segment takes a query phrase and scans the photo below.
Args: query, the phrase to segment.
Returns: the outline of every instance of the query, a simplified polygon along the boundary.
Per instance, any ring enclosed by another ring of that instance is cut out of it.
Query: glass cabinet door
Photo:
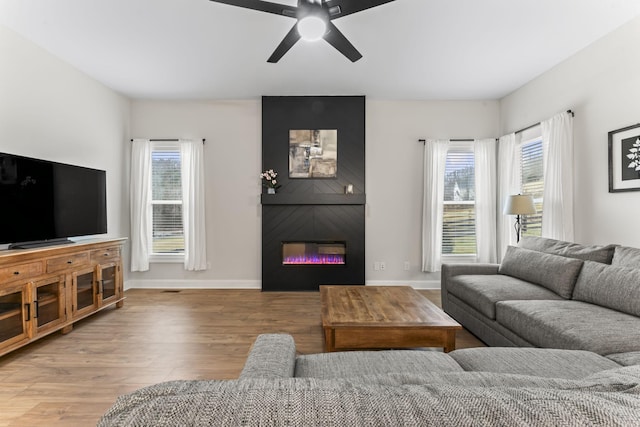
[[[98,271],[99,292],[101,305],[117,299],[119,295],[119,282],[118,265],[114,263],[99,266]]]
[[[97,289],[95,281],[95,275],[93,269],[86,270],[73,273],[73,310],[72,310],[74,317],[94,310],[97,306]]]
[[[28,303],[27,294],[28,284],[22,284],[0,291],[0,349],[7,347],[25,340],[29,339],[28,323],[31,319],[31,304]]]
[[[36,332],[40,333],[55,327],[66,320],[64,293],[65,275],[49,278],[35,283],[34,316],[36,320]]]
[[[108,266],[102,267],[101,275],[101,279],[102,301],[107,300],[116,296],[116,283],[118,275],[117,274],[117,270],[115,265]]]

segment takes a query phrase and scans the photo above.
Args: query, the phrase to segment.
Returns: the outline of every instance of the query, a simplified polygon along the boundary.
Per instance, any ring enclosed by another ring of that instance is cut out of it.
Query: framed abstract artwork
[[[608,132],[609,181],[609,192],[640,191],[640,124],[634,125]]]
[[[337,130],[315,129],[295,129],[289,131],[289,178],[335,178],[337,175]]]

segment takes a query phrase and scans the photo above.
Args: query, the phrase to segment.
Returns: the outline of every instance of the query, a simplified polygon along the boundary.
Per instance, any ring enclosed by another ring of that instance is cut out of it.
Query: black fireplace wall
[[[266,97],[262,97],[262,156],[263,170],[273,169],[278,172],[278,181],[282,186],[275,195],[262,194],[262,289],[266,291],[298,291],[317,290],[321,284],[363,285],[365,280],[365,96],[350,96]],[[336,178],[301,179],[288,177],[289,159],[289,131],[294,129],[312,129],[337,130],[338,143],[337,174]],[[306,265],[300,266],[282,265],[282,241],[346,241],[347,265]],[[344,194],[347,185],[352,185],[353,194]]]
[[[326,284],[347,285],[364,285],[364,205],[263,205],[262,210],[263,223],[262,244],[262,290],[267,291],[309,291],[318,290],[320,285]],[[282,265],[282,241],[344,241],[346,249],[346,265]]]
[[[308,97],[264,97],[262,99],[262,157],[263,169],[275,169],[279,174],[278,179],[282,187],[277,191],[282,194],[343,194],[346,185],[353,184],[354,194],[365,194],[365,98],[361,96],[333,97],[328,96]],[[289,130],[303,130],[305,129],[337,130],[338,145],[337,166],[337,178],[312,179],[288,178],[289,158]]]

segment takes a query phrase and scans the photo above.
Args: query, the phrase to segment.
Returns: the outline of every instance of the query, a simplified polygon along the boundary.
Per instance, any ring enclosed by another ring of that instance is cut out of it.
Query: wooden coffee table
[[[393,348],[442,347],[446,353],[455,349],[455,333],[463,327],[445,313],[438,307],[411,287],[405,286],[335,286],[320,286],[322,324],[325,337],[325,348],[328,352],[345,350]]]

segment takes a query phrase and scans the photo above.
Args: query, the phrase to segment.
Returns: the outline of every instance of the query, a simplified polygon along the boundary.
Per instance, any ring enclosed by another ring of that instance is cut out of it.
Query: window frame
[[[544,142],[542,138],[541,126],[537,125],[523,132],[521,140],[517,147],[519,156],[520,165],[519,190],[522,195],[529,195],[531,194],[524,191],[523,172],[524,153],[523,148],[528,145],[535,143],[539,143],[542,154],[542,169],[541,173],[542,179],[542,195],[539,197],[534,197],[534,204],[538,213],[535,215],[540,215],[540,225],[539,223],[540,234],[525,234],[532,236],[540,236],[542,228],[542,214],[544,207],[544,197],[543,199],[545,181],[544,180],[544,154],[545,156]],[[521,221],[523,225],[522,230],[523,237],[526,229],[527,216],[522,216]]]
[[[149,190],[150,198],[148,206],[149,223],[148,238],[149,245],[148,250],[150,263],[183,263],[185,259],[185,249],[179,253],[159,253],[153,252],[153,209],[154,205],[184,205],[184,197],[180,200],[153,200],[153,160],[151,160],[149,172],[150,176],[149,181]],[[179,141],[152,141],[151,150],[151,156],[156,152],[178,152],[181,158],[181,164],[180,166],[182,174],[182,159]],[[184,233],[184,222],[183,224],[183,235]]]
[[[443,263],[451,263],[449,264],[475,262],[477,259],[477,242],[474,254],[459,254],[445,253],[442,251],[445,245],[441,245],[441,259]],[[473,141],[451,141],[447,153],[447,158],[450,152],[465,152],[472,154],[474,162],[474,175],[475,173],[475,153]],[[444,206],[456,204],[456,205],[465,204],[474,206],[474,233],[475,231],[475,223],[476,219],[475,212],[475,195],[473,201],[446,201],[443,193],[442,201],[443,205],[443,209],[441,212],[443,225],[442,240],[444,240]],[[474,178],[474,194],[475,192],[475,176]]]

